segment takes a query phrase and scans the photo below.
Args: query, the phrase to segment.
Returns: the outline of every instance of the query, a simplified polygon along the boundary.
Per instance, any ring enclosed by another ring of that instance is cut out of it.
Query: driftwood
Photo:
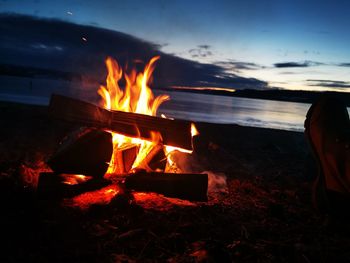
[[[87,126],[104,128],[132,137],[139,137],[148,140],[152,140],[152,132],[155,131],[159,132],[162,138],[163,144],[182,148],[192,150],[191,123],[183,120],[173,120],[140,114],[117,111],[110,111],[102,108],[90,103],[59,95],[52,95],[49,108],[50,113],[53,117],[81,124]]]
[[[145,192],[155,192],[161,194],[168,197],[172,197],[194,201],[207,201],[208,178],[208,174],[186,174],[164,173],[144,173],[140,172],[142,173],[137,173],[128,175],[125,179],[125,185],[126,189]]]

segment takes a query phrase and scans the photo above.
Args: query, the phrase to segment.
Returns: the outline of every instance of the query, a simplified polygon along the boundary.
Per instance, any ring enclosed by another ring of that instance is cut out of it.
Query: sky
[[[22,0],[0,0],[0,13],[12,13],[28,15],[41,18],[52,18],[83,25],[87,25],[122,32],[157,45],[163,53],[200,63],[213,65],[223,68],[228,74],[232,74],[245,78],[253,78],[268,83],[267,87],[292,89],[350,91],[350,20],[348,16],[350,1],[280,0],[254,0],[178,1],[155,0],[151,1],[108,1],[76,0],[64,1]]]

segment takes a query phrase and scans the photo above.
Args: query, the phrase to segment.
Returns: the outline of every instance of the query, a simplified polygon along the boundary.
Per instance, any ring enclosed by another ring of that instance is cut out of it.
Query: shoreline
[[[290,124],[282,122],[281,123],[274,121],[268,121],[260,119],[257,119],[252,116],[247,115],[245,119],[240,118],[232,119],[232,123],[225,120],[225,122],[207,122],[213,124],[236,125],[245,127],[258,128],[289,131],[298,132],[303,132],[303,128],[299,127],[299,125],[294,124]],[[18,96],[8,96],[14,100],[1,100],[1,93],[0,96],[0,105],[13,104],[26,105],[34,107],[48,107],[50,99],[46,97]],[[177,111],[174,112],[170,109],[164,108],[164,113],[168,116],[172,116],[172,114],[177,114]],[[190,119],[185,117],[184,120],[196,122],[203,122],[200,120]],[[30,98],[34,98],[34,100],[27,100]],[[193,118],[196,118],[195,114]],[[178,118],[174,117],[177,119],[182,119]],[[234,116],[234,113],[231,114]],[[251,100],[255,100],[254,98]]]

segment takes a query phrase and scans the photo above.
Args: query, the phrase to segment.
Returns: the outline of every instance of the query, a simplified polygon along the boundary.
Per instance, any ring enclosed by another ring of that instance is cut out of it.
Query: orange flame
[[[98,93],[103,99],[103,107],[110,110],[115,110],[138,113],[147,115],[156,116],[157,110],[161,104],[169,99],[169,95],[161,95],[155,98],[149,86],[150,79],[154,70],[154,63],[161,57],[157,56],[151,59],[142,72],[137,73],[135,69],[128,73],[124,72],[115,60],[109,57],[105,61],[107,67],[108,73],[106,81],[106,86],[101,85]],[[152,142],[136,138],[132,138],[112,132],[113,138],[114,152],[108,169],[107,174],[117,173],[116,160],[116,149],[129,148],[136,144],[139,148],[137,157],[132,166],[132,168],[136,168],[153,148],[155,144],[160,143],[161,137],[159,133],[152,133]],[[125,82],[125,87],[121,88],[118,83],[124,78]]]
[[[161,95],[155,98],[149,85],[155,66],[155,62],[161,57],[155,56],[146,65],[143,72],[138,73],[135,69],[128,73],[124,72],[115,60],[109,57],[105,61],[108,72],[106,80],[106,86],[101,85],[98,91],[103,100],[103,107],[107,109],[156,116],[158,108],[161,104],[169,99],[169,95]],[[133,138],[112,132],[114,151],[106,174],[114,174],[118,173],[118,156],[117,151],[123,149],[128,149],[137,145],[138,152],[135,160],[131,168],[137,168],[141,166],[142,162],[157,144],[161,144],[162,138],[158,132],[152,132],[152,140],[148,141],[137,138]],[[191,153],[192,151],[170,146],[165,146],[164,151],[167,157],[168,162],[173,164],[170,153],[175,150]],[[192,123],[191,132],[193,137],[199,133]],[[125,87],[121,88],[118,83],[124,78]],[[166,118],[164,114],[160,117]]]
[[[108,71],[106,82],[107,82],[107,87],[101,85],[98,92],[104,100],[104,106],[106,109],[123,111],[155,116],[158,108],[161,104],[169,99],[169,95],[161,95],[155,98],[151,90],[148,85],[149,81],[154,70],[154,63],[161,57],[157,56],[152,58],[148,64],[145,67],[144,71],[137,74],[136,70],[132,70],[129,74],[125,73],[123,75],[123,71],[115,60],[109,57],[106,60],[106,64]],[[123,76],[126,82],[124,90],[120,88],[119,83]]]

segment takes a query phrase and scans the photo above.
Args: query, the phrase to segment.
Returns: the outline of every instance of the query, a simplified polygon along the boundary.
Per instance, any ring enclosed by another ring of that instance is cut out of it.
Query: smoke
[[[208,194],[217,193],[227,193],[228,189],[227,188],[226,178],[225,174],[221,173],[215,173],[211,171],[204,171],[203,174],[208,174]]]
[[[201,163],[196,157],[196,155],[192,154],[185,153],[177,151],[171,152],[171,158],[176,164],[177,172],[186,173],[200,173],[208,175],[208,194],[210,195],[216,193],[227,193],[227,189],[226,176],[224,173],[219,173],[212,171],[206,170]]]

